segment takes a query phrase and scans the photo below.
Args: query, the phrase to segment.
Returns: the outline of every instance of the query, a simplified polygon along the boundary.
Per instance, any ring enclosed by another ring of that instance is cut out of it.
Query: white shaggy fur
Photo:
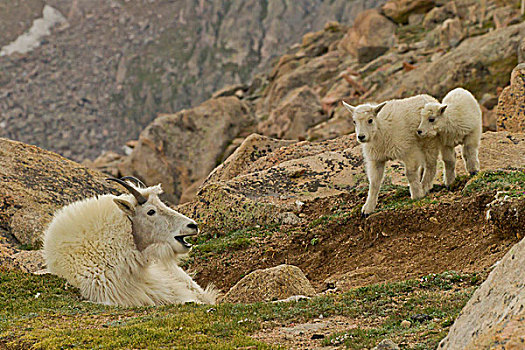
[[[459,87],[449,92],[443,99],[442,104],[433,102],[425,105],[421,112],[420,123],[417,133],[423,138],[429,138],[437,136],[442,157],[445,165],[444,178],[445,185],[450,186],[454,181],[456,176],[455,171],[456,156],[454,147],[458,145],[463,145],[462,150],[462,155],[467,171],[472,175],[478,172],[480,168],[478,156],[478,153],[482,130],[482,114],[478,103],[472,94],[468,91]]]
[[[127,194],[119,196],[107,195],[90,198],[70,204],[57,211],[44,236],[44,253],[49,271],[66,279],[70,283],[80,289],[82,296],[93,302],[111,305],[130,306],[155,305],[190,302],[215,304],[216,294],[213,288],[204,290],[198,285],[177,264],[179,255],[189,252],[190,245],[183,241],[184,237],[197,234],[197,227],[194,221],[169,208],[161,202],[158,196],[163,190],[158,186],[137,189],[148,201],[142,205],[138,205],[137,200],[131,195]]]
[[[362,145],[363,154],[365,159],[368,178],[370,183],[367,200],[362,209],[362,215],[366,216],[373,212],[377,204],[378,195],[384,173],[385,163],[389,160],[400,160],[406,165],[406,173],[410,186],[411,198],[416,199],[423,197],[431,187],[435,175],[438,152],[433,140],[423,140],[417,137],[416,132],[420,118],[420,112],[426,103],[438,101],[429,95],[418,95],[410,98],[386,101],[378,105],[365,104],[353,107],[343,102],[345,106],[352,114],[356,130],[356,138]]]

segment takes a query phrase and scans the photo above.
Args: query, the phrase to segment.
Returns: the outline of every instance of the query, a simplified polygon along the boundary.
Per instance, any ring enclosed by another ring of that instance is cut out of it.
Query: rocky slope
[[[208,115],[202,111],[216,105],[219,110],[222,99],[227,96],[241,100],[247,107],[234,118],[246,120],[243,128],[232,128],[218,145],[214,136],[198,125],[193,129],[181,125],[167,125],[165,116],[160,118],[142,133],[131,156],[125,160],[111,155],[112,165],[108,164],[106,155],[90,165],[117,174],[138,176],[148,183],[158,181],[170,184],[169,192],[174,203],[191,201],[205,177],[217,165],[224,161],[249,133],[253,132],[275,138],[299,140],[327,140],[353,131],[353,126],[341,104],[342,99],[354,104],[404,97],[419,93],[429,93],[439,98],[455,87],[462,86],[472,91],[482,105],[485,130],[496,131],[496,106],[501,89],[508,84],[510,73],[523,55],[525,26],[516,8],[500,2],[487,2],[486,7],[476,1],[458,0],[451,2],[422,1],[418,6],[409,6],[411,1],[390,1],[382,8],[366,10],[358,15],[354,25],[349,27],[336,22],[328,22],[322,30],[304,35],[300,44],[294,45],[275,63],[270,71],[256,76],[250,85],[233,85],[218,91],[202,106],[175,114],[171,118],[186,114],[194,115],[197,124]],[[203,162],[195,162],[183,154],[193,154],[195,145],[184,137],[171,138],[169,133],[153,135],[150,130],[156,124],[176,129],[175,134],[187,134],[200,139],[199,143],[216,145],[207,155],[210,159]],[[148,169],[162,169],[167,163],[178,164],[176,170],[153,175],[148,174],[139,164],[148,164]],[[514,90],[521,94],[521,74],[513,78]],[[504,112],[503,105],[499,107],[501,113],[520,112],[519,103]],[[218,114],[214,117],[228,121],[233,117],[228,113]],[[151,146],[158,151],[143,153],[144,149]],[[173,152],[162,146],[168,144]],[[508,18],[501,21],[502,13]],[[197,174],[192,176],[179,174]]]
[[[209,97],[213,92],[227,84],[250,82],[253,73],[265,68],[274,57],[308,31],[320,29],[328,20],[337,20],[350,25],[358,12],[385,2],[380,0],[329,1],[311,0],[292,1],[284,0],[247,1],[243,0],[199,1],[188,0],[172,2],[152,1],[74,0],[31,0],[23,2],[6,2],[0,6],[0,46],[5,45],[29,28],[33,19],[41,17],[44,4],[52,5],[67,17],[68,23],[55,29],[52,35],[42,40],[42,45],[30,53],[0,57],[0,136],[38,145],[74,159],[94,158],[105,150],[121,151],[121,147],[128,139],[133,138],[160,112],[173,112],[196,105]]]

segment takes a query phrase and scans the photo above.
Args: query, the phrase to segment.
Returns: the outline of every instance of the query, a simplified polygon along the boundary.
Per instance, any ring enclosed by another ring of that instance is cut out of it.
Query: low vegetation
[[[4,270],[0,275],[0,347],[9,349],[24,348],[47,348],[51,349],[78,348],[156,348],[229,349],[243,347],[247,349],[278,348],[275,344],[266,344],[249,337],[260,330],[295,323],[299,323],[322,317],[342,316],[354,320],[359,324],[358,328],[333,334],[320,341],[326,344],[343,344],[352,349],[359,349],[372,346],[385,337],[391,338],[409,349],[429,349],[434,347],[445,334],[462,307],[481,280],[477,274],[460,274],[449,272],[438,275],[430,275],[420,279],[358,288],[347,293],[321,296],[296,302],[243,304],[221,304],[214,307],[190,304],[159,307],[126,308],[103,306],[82,301],[78,292],[63,280],[52,275],[38,276]],[[411,320],[411,326],[407,328],[401,327],[402,320]]]

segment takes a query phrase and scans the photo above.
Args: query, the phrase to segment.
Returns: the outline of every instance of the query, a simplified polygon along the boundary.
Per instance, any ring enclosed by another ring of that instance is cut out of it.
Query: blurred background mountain
[[[136,138],[141,130],[161,112],[168,113],[193,106],[209,98],[214,91],[228,84],[249,83],[254,73],[262,71],[291,44],[298,42],[305,33],[321,29],[327,21],[336,20],[349,26],[360,11],[383,4],[381,0],[295,0],[190,0],[168,1],[143,0],[135,1],[85,0],[0,0],[0,47],[7,45],[30,28],[33,20],[41,17],[45,4],[57,9],[68,21],[55,27],[50,35],[43,38],[39,47],[27,53],[0,57],[0,136],[18,140],[52,150],[75,160],[94,158],[105,150],[122,151],[122,146],[127,140]]]

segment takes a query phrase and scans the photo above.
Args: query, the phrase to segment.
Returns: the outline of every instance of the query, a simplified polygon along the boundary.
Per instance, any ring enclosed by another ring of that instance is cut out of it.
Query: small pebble
[[[407,320],[403,320],[400,325],[402,326],[400,327],[406,328],[410,328],[411,326],[411,322]]]

